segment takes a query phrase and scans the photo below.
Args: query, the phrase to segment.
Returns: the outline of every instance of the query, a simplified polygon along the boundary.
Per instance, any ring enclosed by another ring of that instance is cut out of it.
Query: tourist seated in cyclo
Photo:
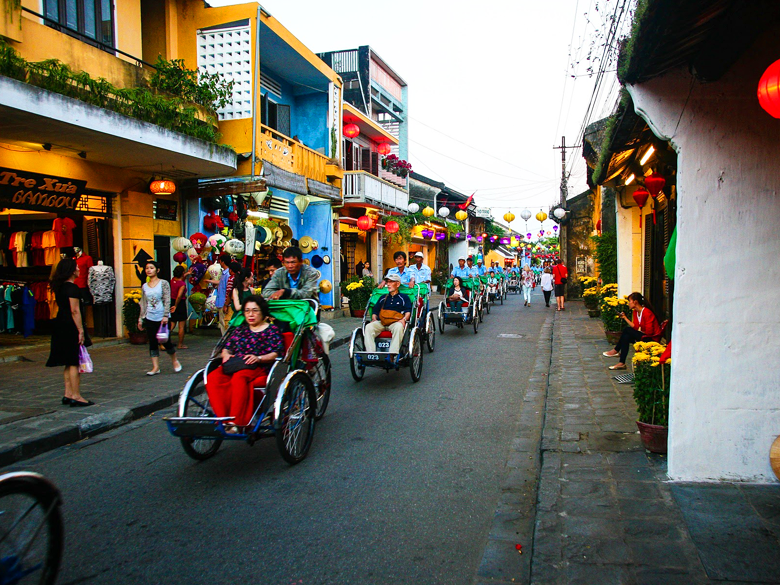
[[[463,285],[460,277],[456,276],[447,292],[447,307],[453,310],[465,310],[469,303],[470,291]]]
[[[367,352],[376,352],[376,338],[382,331],[389,330],[392,335],[389,351],[391,358],[399,353],[405,327],[411,318],[412,304],[407,296],[398,292],[401,285],[401,277],[397,274],[389,274],[384,278],[384,283],[388,290],[388,294],[384,295],[377,301],[372,310],[371,321],[365,328],[365,342]]]
[[[226,428],[226,432],[235,433],[250,423],[254,410],[253,391],[254,385],[262,385],[277,357],[283,356],[284,348],[283,337],[279,328],[268,321],[269,312],[267,300],[259,296],[251,295],[243,300],[242,307],[245,322],[234,329],[227,339],[220,355],[223,363],[207,376],[206,388],[210,402],[216,416],[221,417],[231,416],[235,418]]]
[[[626,361],[629,349],[635,342],[646,340],[658,341],[663,333],[651,305],[641,293],[633,292],[628,297],[628,305],[633,313],[633,319],[629,320],[625,313],[621,312],[619,316],[627,323],[616,346],[611,350],[602,353],[607,357],[619,357],[619,362],[608,369],[613,370],[619,370],[626,369]]]

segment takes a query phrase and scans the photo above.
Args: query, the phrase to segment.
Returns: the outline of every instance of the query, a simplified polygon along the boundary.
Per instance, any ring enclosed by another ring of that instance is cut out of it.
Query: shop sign
[[[492,217],[490,208],[480,207],[481,208],[476,208],[475,213],[476,217],[482,218],[485,219],[489,219]]]
[[[76,209],[86,188],[86,181],[72,179],[46,174],[42,174],[0,167],[0,207],[11,207],[42,211],[71,211]]]
[[[176,221],[178,218],[178,202],[170,200],[158,199],[155,202],[155,215],[156,219],[161,220]]]

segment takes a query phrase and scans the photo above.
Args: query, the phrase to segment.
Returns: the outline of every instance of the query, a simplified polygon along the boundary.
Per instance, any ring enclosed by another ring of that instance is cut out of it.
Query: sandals
[[[157,369],[159,370],[153,370],[146,373],[147,376],[152,376],[157,375],[161,373],[161,370]]]
[[[618,353],[614,354],[610,354],[607,352],[602,352],[602,355],[606,357],[614,358],[619,357],[620,354]]]
[[[626,370],[628,366],[624,365],[615,365],[613,366],[609,366],[608,370]]]

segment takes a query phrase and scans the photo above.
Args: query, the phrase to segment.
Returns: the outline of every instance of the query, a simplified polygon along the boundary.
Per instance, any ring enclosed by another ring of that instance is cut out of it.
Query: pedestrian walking
[[[152,370],[146,373],[149,377],[160,373],[159,358],[159,349],[160,341],[157,336],[161,327],[169,322],[171,302],[171,289],[168,282],[159,278],[159,267],[156,261],[148,261],[145,266],[145,271],[148,281],[142,285],[141,311],[139,318],[139,329],[146,330],[152,364]],[[169,337],[161,344],[166,351],[170,355],[174,371],[179,372],[183,369],[176,356],[176,349]]]
[[[550,302],[551,296],[554,286],[554,282],[550,267],[547,267],[542,274],[541,277],[540,285],[544,296],[546,307],[550,307]]]
[[[54,321],[50,353],[46,366],[51,367],[64,366],[64,394],[61,404],[73,407],[83,407],[95,404],[81,396],[80,391],[79,355],[81,346],[90,346],[91,342],[85,332],[80,305],[83,291],[74,283],[81,272],[75,260],[67,258],[59,262],[50,281],[50,287],[54,294],[58,309],[57,316]]]
[[[188,346],[184,345],[184,340],[186,329],[186,325],[188,318],[188,309],[186,277],[191,273],[183,266],[179,265],[174,268],[173,277],[170,284],[172,305],[171,309],[170,328],[171,334],[178,325],[178,349],[188,349]]]
[[[566,267],[562,264],[562,260],[560,258],[556,260],[556,264],[552,269],[552,274],[554,279],[557,310],[561,311],[565,310],[564,302],[565,286],[568,281],[568,272]]]
[[[632,344],[646,337],[654,338],[661,336],[661,328],[650,304],[640,292],[633,292],[628,297],[628,307],[633,312],[631,320],[622,311],[619,316],[628,324],[623,330],[617,345],[613,349],[602,353],[606,357],[620,357],[620,362],[608,368],[612,370],[621,370],[626,369],[626,361],[629,349]]]
[[[531,294],[535,284],[534,276],[529,266],[527,265],[523,268],[522,277],[522,284],[524,299],[524,306],[531,306]]]

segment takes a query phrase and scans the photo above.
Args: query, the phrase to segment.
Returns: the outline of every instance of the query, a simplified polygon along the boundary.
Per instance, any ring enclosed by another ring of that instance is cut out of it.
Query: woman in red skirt
[[[241,305],[246,322],[235,329],[226,342],[221,354],[222,364],[208,375],[206,387],[210,402],[216,416],[234,416],[233,427],[243,427],[250,423],[254,409],[253,398],[253,387],[267,376],[274,362],[284,351],[283,337],[278,327],[267,322],[268,310],[267,300],[255,295],[246,298]],[[226,432],[238,432],[239,429],[227,427]]]

